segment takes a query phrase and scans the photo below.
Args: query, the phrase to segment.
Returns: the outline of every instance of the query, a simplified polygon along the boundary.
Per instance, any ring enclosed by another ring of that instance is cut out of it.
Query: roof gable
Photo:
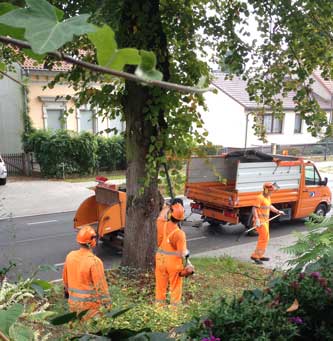
[[[258,109],[258,104],[254,101],[250,100],[249,95],[246,89],[247,85],[247,82],[236,76],[231,80],[225,78],[225,73],[219,72],[214,72],[215,77],[212,83],[214,86],[226,94],[240,104],[247,110],[253,110]],[[288,110],[295,110],[295,104],[292,98],[297,94],[293,91],[289,92],[287,97],[281,97],[283,104],[283,109]],[[323,110],[331,110],[330,102],[325,100],[321,97],[314,93],[314,97],[315,96],[319,104]]]

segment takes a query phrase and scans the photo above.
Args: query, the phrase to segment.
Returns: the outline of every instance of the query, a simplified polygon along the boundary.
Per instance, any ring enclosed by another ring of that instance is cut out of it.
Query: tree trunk
[[[127,201],[126,224],[122,265],[138,268],[144,270],[153,268],[154,262],[154,256],[156,245],[156,219],[161,208],[161,197],[159,193],[157,184],[158,174],[158,169],[154,170],[154,174],[150,178],[149,184],[144,188],[143,184],[146,177],[146,161],[152,136],[158,137],[165,125],[163,114],[163,108],[159,107],[158,112],[158,125],[154,125],[150,120],[146,119],[146,112],[154,101],[154,90],[149,87],[139,85],[133,82],[126,82],[125,93],[123,100],[123,105],[126,123],[127,173]],[[124,0],[122,14],[120,22],[120,30],[118,34],[118,41],[120,46],[130,46],[155,52],[158,60],[163,60],[162,64],[158,63],[158,67],[164,74],[164,79],[169,78],[167,47],[165,35],[161,25],[158,0],[143,0],[139,2],[131,0]]]

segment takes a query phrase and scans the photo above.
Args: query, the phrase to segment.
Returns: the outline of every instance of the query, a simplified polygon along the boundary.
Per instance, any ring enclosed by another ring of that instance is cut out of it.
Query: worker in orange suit
[[[80,245],[80,249],[69,253],[66,258],[63,271],[63,279],[65,295],[68,300],[70,311],[76,312],[80,312],[85,310],[89,310],[84,317],[86,319],[97,315],[101,306],[111,308],[111,301],[105,276],[103,263],[98,257],[93,254],[92,250],[96,245],[96,240],[97,236],[95,231],[90,225],[85,225],[78,232],[76,240]]]
[[[186,244],[186,237],[184,231],[182,231],[178,225],[180,221],[184,220],[185,211],[182,205],[179,201],[169,206],[165,206],[162,210],[157,220],[157,245],[158,247],[155,260],[156,262],[155,273],[156,285],[155,298],[157,303],[161,305],[165,305],[168,286],[169,284],[170,296],[170,302],[172,305],[176,305],[180,303],[182,295],[182,278],[179,273],[184,269],[183,261],[188,252]]]
[[[263,193],[258,196],[252,212],[253,212],[254,223],[256,227],[256,231],[258,232],[258,240],[255,251],[252,253],[251,258],[256,264],[263,264],[263,261],[269,261],[269,258],[264,256],[269,240],[269,221],[270,211],[277,214],[281,215],[285,215],[284,211],[280,211],[271,204],[271,195],[276,188],[272,182],[268,182],[263,184]]]

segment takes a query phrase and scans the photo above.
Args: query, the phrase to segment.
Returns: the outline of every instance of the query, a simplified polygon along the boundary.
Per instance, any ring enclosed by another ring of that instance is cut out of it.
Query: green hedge
[[[50,177],[62,177],[64,171],[65,175],[77,174],[82,175],[87,174],[91,174],[99,170],[116,170],[125,169],[126,165],[124,141],[123,137],[116,137],[108,138],[94,135],[88,132],[78,133],[62,130],[54,132],[43,130],[36,130],[29,135],[25,142],[25,151],[34,152],[38,163],[39,163],[42,175]]]

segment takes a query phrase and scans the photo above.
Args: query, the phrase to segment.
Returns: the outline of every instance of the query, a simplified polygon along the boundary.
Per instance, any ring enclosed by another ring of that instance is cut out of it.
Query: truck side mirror
[[[326,178],[325,176],[324,181],[323,179],[320,183],[320,185],[327,186],[328,180],[327,176]]]

